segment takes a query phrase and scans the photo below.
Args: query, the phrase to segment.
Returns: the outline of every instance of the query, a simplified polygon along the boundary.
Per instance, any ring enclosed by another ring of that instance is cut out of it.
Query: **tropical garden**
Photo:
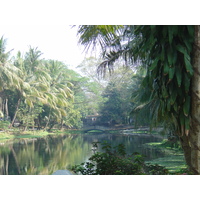
[[[80,25],[77,34],[80,44],[85,46],[86,51],[96,47],[102,51],[98,58],[92,57],[87,58],[77,67],[77,71],[71,69],[65,63],[55,60],[46,60],[42,58],[42,52],[37,48],[30,47],[28,52],[23,55],[19,52],[11,58],[11,51],[6,49],[6,39],[1,36],[0,45],[0,113],[1,117],[0,126],[1,130],[0,138],[15,137],[19,134],[25,134],[38,132],[46,134],[60,130],[82,130],[84,120],[88,116],[98,116],[96,124],[104,126],[115,127],[131,125],[135,127],[147,127],[151,130],[156,127],[161,128],[163,132],[173,138],[183,151],[188,170],[193,174],[200,174],[199,151],[200,147],[199,140],[200,135],[199,109],[199,76],[200,72],[199,61],[200,57],[199,50],[200,40],[199,36],[200,26],[155,26],[111,25]],[[112,151],[112,147],[104,143],[105,153],[97,153],[90,157],[90,162],[76,166],[74,170],[86,174],[168,174],[165,168],[155,165],[146,165],[142,157],[135,153],[132,159],[127,155],[123,146],[115,146],[116,151]]]
[[[191,171],[195,174],[200,174],[199,151],[199,138],[200,134],[199,117],[199,69],[199,45],[200,41],[199,36],[200,26],[147,26],[117,25],[113,26],[101,25],[93,26],[84,25],[79,27],[78,33],[80,37],[80,43],[88,48],[91,46],[99,46],[102,51],[103,62],[99,65],[98,70],[101,74],[107,71],[112,72],[114,64],[117,60],[122,59],[126,65],[141,67],[145,70],[145,75],[141,82],[140,91],[137,97],[140,103],[139,109],[148,108],[151,119],[153,125],[163,122],[172,128],[173,133],[178,136],[184,153],[186,162]]]

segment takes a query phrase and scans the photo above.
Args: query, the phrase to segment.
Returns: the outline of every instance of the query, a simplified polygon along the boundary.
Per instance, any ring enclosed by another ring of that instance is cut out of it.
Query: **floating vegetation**
[[[148,163],[153,164],[158,164],[162,166],[165,166],[169,171],[170,172],[174,172],[179,170],[184,169],[187,167],[185,161],[182,149],[177,145],[172,145],[166,140],[161,141],[163,142],[156,142],[143,144],[146,146],[150,146],[152,149],[153,147],[162,149],[163,153],[164,151],[166,155],[167,156],[159,158],[149,161],[148,162]]]

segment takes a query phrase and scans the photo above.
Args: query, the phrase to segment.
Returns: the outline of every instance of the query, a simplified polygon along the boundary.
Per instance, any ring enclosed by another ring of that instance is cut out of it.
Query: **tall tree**
[[[66,67],[62,62],[51,60],[47,60],[49,61],[45,61],[45,66],[46,70],[50,76],[51,78],[52,79],[48,82],[49,86],[48,91],[44,92],[44,96],[48,99],[48,104],[47,102],[46,107],[48,107],[48,116],[46,116],[47,120],[46,127],[51,122],[52,126],[52,128],[55,122],[64,123],[64,118],[66,121],[67,112],[72,108],[71,105],[73,98],[73,93],[71,89],[73,85],[72,84],[68,79],[69,75]],[[53,119],[52,123],[51,119]]]
[[[42,63],[40,59],[41,53],[35,49],[30,47],[29,52],[28,51],[25,55],[24,59],[19,51],[14,61],[14,65],[19,69],[20,69],[20,78],[23,80],[19,87],[16,91],[18,101],[13,119],[11,125],[12,126],[14,122],[20,107],[21,102],[26,104],[29,108],[29,110],[30,114],[33,110],[35,104],[39,101],[42,103],[46,102],[46,100],[43,94],[43,92],[47,90],[48,88],[47,84],[49,79],[49,75],[45,72],[42,66]]]
[[[101,107],[100,111],[101,117],[100,117],[102,121],[106,122],[122,124],[129,124],[130,115],[131,97],[131,92],[132,92],[134,88],[135,76],[133,79],[133,72],[130,68],[121,66],[118,67],[116,66],[117,69],[115,70],[109,80],[108,84],[103,93],[103,95],[105,98],[104,102]]]
[[[191,120],[189,136],[189,147],[186,147],[189,149],[188,152],[192,151],[191,152],[191,166],[193,170],[196,174],[200,174],[200,26],[195,26],[195,38],[193,52],[193,66],[194,74],[192,78],[191,89],[190,88],[191,96]]]
[[[99,43],[102,48],[104,60],[99,66],[103,72],[108,66],[108,70],[112,69],[113,64],[117,59],[122,58],[129,64],[140,63],[146,68],[147,72],[146,76],[143,81],[143,85],[150,91],[150,95],[148,101],[157,101],[156,105],[157,112],[153,112],[159,118],[172,121],[176,128],[175,130],[180,139],[185,155],[186,162],[194,174],[200,174],[200,168],[199,155],[200,143],[198,139],[200,135],[200,123],[197,119],[199,118],[198,96],[199,90],[199,76],[198,72],[200,67],[199,62],[199,26],[193,27],[195,26],[79,26],[78,34],[80,35],[80,43],[87,46]]]
[[[2,106],[1,104],[2,109],[1,114],[6,114],[6,117],[8,117],[8,110],[7,105],[8,100],[6,95],[5,94],[5,90],[11,89],[12,90],[19,88],[22,81],[19,75],[20,70],[12,64],[12,62],[10,58],[10,53],[11,51],[6,52],[6,39],[3,38],[3,35],[0,40],[0,97],[2,100]],[[7,112],[4,112],[5,111]]]

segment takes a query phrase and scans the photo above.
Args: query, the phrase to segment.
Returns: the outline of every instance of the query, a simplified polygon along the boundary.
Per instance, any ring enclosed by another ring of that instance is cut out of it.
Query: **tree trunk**
[[[48,119],[45,126],[44,131],[45,129],[45,132],[48,127],[48,125],[50,121],[50,115],[49,113]]]
[[[10,125],[9,126],[10,129],[13,125],[15,121],[17,115],[18,109],[19,111],[19,107],[21,100],[20,98],[17,103],[17,105],[15,113],[12,121]]]
[[[181,144],[183,150],[186,163],[191,170],[191,148],[189,140],[189,137],[184,134],[184,135],[179,137]]]
[[[63,125],[64,121],[62,120],[61,119],[61,123],[60,130],[64,129],[63,128]]]
[[[190,167],[194,174],[200,174],[200,26],[195,26],[195,42],[194,47],[193,64],[194,74],[192,78],[191,95],[191,127],[189,135],[190,144],[191,148],[191,163]]]
[[[0,108],[2,115],[4,113],[3,110],[3,100],[0,96]]]
[[[50,109],[47,122],[44,129],[46,132],[46,130],[48,127],[50,121],[51,113],[51,109]]]
[[[6,175],[8,175],[8,171],[9,161],[9,156],[7,154],[6,159],[6,170],[5,168],[6,172]]]
[[[7,121],[9,117],[8,106],[8,99],[6,97],[5,104],[5,109],[6,115],[6,119]]]
[[[10,146],[10,148],[12,152],[14,159],[18,170],[19,176],[21,173],[19,163],[17,157],[17,156],[13,148],[13,146]]]

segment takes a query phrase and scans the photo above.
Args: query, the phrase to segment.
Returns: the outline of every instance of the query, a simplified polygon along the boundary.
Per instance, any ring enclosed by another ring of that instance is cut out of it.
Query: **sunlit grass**
[[[13,128],[13,129],[8,131],[4,131],[0,132],[0,140],[6,140],[18,138],[33,138],[44,137],[48,135],[52,135],[67,134],[82,134],[83,132],[84,131],[76,130],[54,130],[50,132],[42,130],[34,130],[22,131],[17,128]]]
[[[90,130],[92,131],[88,131],[88,133],[102,133],[102,131],[100,130]]]
[[[162,142],[154,142],[156,143],[151,142],[153,143],[149,143],[146,145],[154,146],[158,146],[162,144]]]
[[[144,144],[153,147],[162,149],[163,153],[164,151],[166,155],[167,156],[159,158],[149,161],[148,162],[152,164],[158,164],[167,168],[170,172],[174,172],[187,167],[185,161],[185,160],[182,149],[175,147],[171,146],[167,146],[166,140],[161,141],[163,142],[155,142]]]
[[[26,138],[41,137],[51,134],[53,133],[49,133],[46,131],[29,131],[23,132],[17,131],[13,131],[11,132],[4,132],[0,133],[0,140],[4,140],[18,138]]]
[[[154,164],[158,164],[162,166],[164,166],[171,172],[177,171],[181,169],[183,169],[187,167],[185,162],[184,157],[183,155],[170,155],[172,156],[168,156],[152,160],[153,161],[148,161],[148,163]]]

